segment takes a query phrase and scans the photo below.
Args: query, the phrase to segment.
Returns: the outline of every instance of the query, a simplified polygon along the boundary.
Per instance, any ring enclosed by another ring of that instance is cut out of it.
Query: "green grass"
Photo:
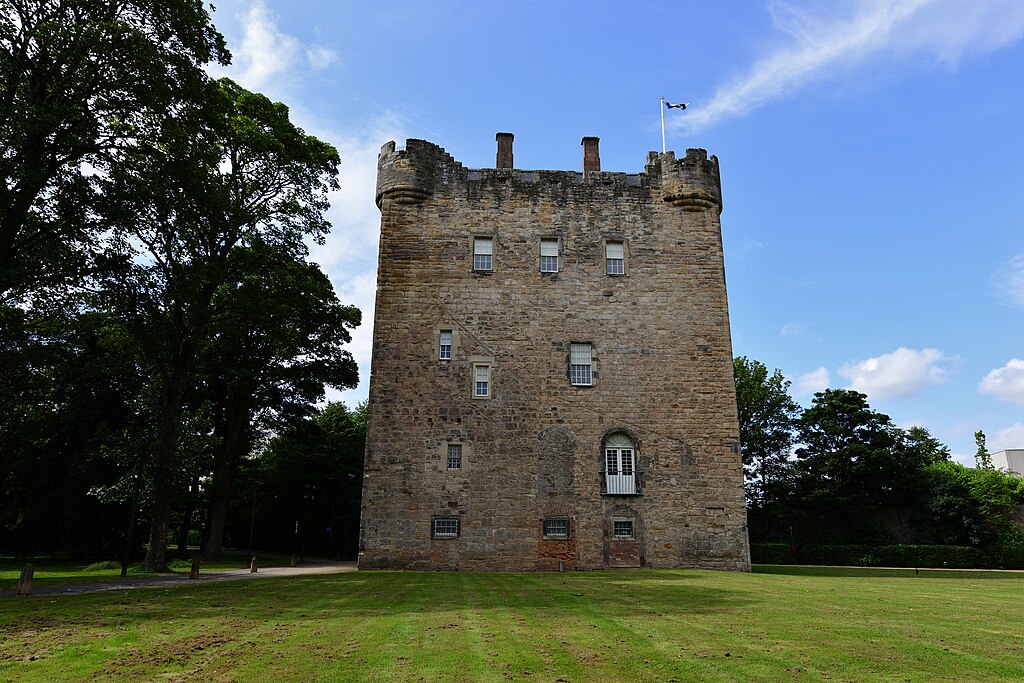
[[[863,569],[762,567],[748,575],[687,570],[533,574],[363,572],[298,578],[278,578],[88,595],[0,599],[0,681],[106,680],[221,681],[505,681],[1024,681],[1024,574]]]
[[[51,559],[33,560],[34,570],[33,585],[38,586],[111,580],[120,578],[120,562],[110,561]],[[26,561],[0,557],[0,590],[16,588]],[[245,568],[247,565],[245,555],[226,555],[209,559],[201,559],[201,572],[211,572]],[[172,573],[188,574],[191,566],[190,558],[170,559],[168,563]],[[272,557],[265,558],[260,557],[259,562],[261,567],[286,565],[290,561],[286,558]],[[144,572],[139,562],[129,566],[128,578],[151,575],[153,572]]]

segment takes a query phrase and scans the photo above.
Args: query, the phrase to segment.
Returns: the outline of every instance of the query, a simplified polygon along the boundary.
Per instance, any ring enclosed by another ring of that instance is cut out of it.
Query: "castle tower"
[[[512,169],[512,134],[498,134],[497,169],[466,169],[437,145],[410,138],[404,151],[385,143],[378,161],[377,202],[382,215],[359,562],[360,568],[495,570],[593,569],[611,567],[696,567],[746,571],[750,570],[720,223],[722,205],[718,160],[695,148],[682,158],[650,152],[642,174],[601,171],[597,138],[583,138],[584,172]]]

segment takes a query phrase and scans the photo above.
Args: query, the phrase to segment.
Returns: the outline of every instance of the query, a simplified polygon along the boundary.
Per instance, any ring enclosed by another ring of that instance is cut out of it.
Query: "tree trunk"
[[[215,556],[223,553],[224,536],[232,488],[235,467],[248,441],[245,437],[249,421],[249,413],[246,402],[240,394],[236,393],[228,399],[222,444],[216,455],[211,490],[209,534],[204,552],[204,556]]]
[[[181,354],[177,357],[162,410],[161,425],[155,445],[155,460],[153,470],[153,499],[149,540],[144,566],[148,571],[160,571],[166,568],[167,536],[170,524],[170,513],[176,472],[174,467],[180,433],[183,400],[193,354],[189,350],[190,345],[185,344]]]
[[[190,495],[187,497],[183,514],[182,521],[179,527],[177,545],[179,553],[187,553],[190,529],[198,496],[198,477],[194,477],[190,487]]]

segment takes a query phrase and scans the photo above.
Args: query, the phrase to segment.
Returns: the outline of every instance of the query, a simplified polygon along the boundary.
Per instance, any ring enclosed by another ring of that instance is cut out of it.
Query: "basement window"
[[[613,520],[613,538],[616,540],[635,540],[633,520]]]
[[[460,519],[457,517],[436,517],[432,519],[432,538],[439,539],[451,539],[458,538],[460,533]]]
[[[569,539],[570,531],[569,519],[564,518],[543,519],[543,534],[546,539]]]

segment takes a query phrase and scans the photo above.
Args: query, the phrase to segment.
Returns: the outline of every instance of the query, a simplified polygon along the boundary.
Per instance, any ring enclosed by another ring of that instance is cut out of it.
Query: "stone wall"
[[[683,159],[650,153],[644,173],[524,171],[511,168],[467,170],[438,146],[411,139],[401,151],[390,142],[381,149],[377,193],[382,219],[359,567],[484,570],[593,569],[614,566],[685,567],[750,570],[720,227],[721,195],[717,159],[691,149]],[[636,442],[638,495],[605,495],[603,439],[619,431]],[[571,386],[568,373],[571,343],[593,344],[593,387]],[[493,271],[473,271],[473,236],[493,237]],[[625,243],[625,275],[607,275],[604,249],[608,239]],[[540,238],[560,240],[559,272],[539,272]],[[473,364],[490,366],[490,397],[473,397]],[[432,518],[459,518],[459,538],[432,538]],[[569,519],[569,539],[544,537],[544,519]],[[447,470],[447,451],[450,444],[462,445],[462,470]],[[613,539],[614,520],[633,521],[634,539]],[[452,331],[451,360],[438,358],[440,332]]]

